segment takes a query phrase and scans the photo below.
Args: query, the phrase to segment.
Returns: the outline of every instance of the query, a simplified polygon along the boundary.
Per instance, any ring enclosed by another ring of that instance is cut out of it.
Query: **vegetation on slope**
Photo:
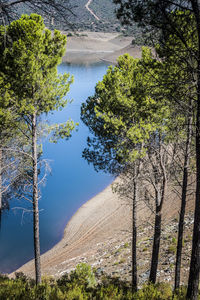
[[[43,277],[42,283],[36,287],[34,280],[28,278],[22,273],[16,273],[16,279],[10,279],[5,276],[0,276],[0,300],[31,300],[35,299],[42,300],[73,300],[77,299],[82,300],[97,299],[101,300],[116,299],[129,300],[133,299],[144,300],[172,300],[170,299],[178,300],[185,299],[186,288],[182,288],[173,296],[172,290],[169,284],[160,283],[155,285],[145,285],[137,292],[132,295],[130,285],[126,282],[121,281],[118,279],[109,277],[102,274],[98,275],[89,265],[83,264],[79,264],[76,269],[69,274],[66,274],[56,281],[56,280],[50,277]]]
[[[116,5],[110,0],[97,1],[97,0],[92,1],[89,5],[89,8],[98,16],[100,20],[95,19],[95,18],[86,8],[87,0],[76,0],[72,1],[68,1],[67,5],[70,9],[71,13],[66,11],[66,18],[61,19],[58,13],[55,9],[51,15],[49,13],[45,13],[45,3],[41,11],[36,10],[36,11],[44,16],[45,22],[48,27],[52,28],[56,28],[64,30],[74,29],[77,30],[103,31],[108,32],[122,32],[128,34],[130,34],[136,30],[136,25],[132,26],[133,27],[122,26],[117,18],[115,13],[115,9]],[[35,11],[34,7],[22,2],[17,6],[18,12],[18,16],[25,13],[29,14],[34,11]],[[69,22],[73,26],[71,27],[69,26]]]

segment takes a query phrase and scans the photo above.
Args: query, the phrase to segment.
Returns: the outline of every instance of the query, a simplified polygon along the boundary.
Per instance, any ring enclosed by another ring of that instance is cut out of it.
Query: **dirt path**
[[[93,15],[96,20],[100,21],[100,18],[97,16],[96,15],[89,7],[90,3],[91,5],[92,0],[89,0],[85,6],[85,7],[89,12],[89,13]]]

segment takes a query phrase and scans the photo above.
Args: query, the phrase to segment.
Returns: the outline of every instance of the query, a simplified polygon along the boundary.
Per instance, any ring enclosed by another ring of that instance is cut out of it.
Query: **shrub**
[[[173,295],[171,285],[166,283],[151,284],[145,285],[137,292],[132,295],[131,290],[130,283],[123,281],[118,278],[111,277],[107,275],[103,274],[100,276],[100,280],[97,286],[95,277],[91,267],[85,264],[79,264],[76,269],[69,274],[66,274],[56,281],[50,277],[44,277],[42,282],[43,283],[37,286],[33,286],[33,282],[21,273],[16,276],[16,279],[10,279],[5,276],[0,276],[0,300],[93,300],[91,299],[100,300],[175,300],[185,300],[187,287],[182,287]]]
[[[63,299],[72,300],[84,300],[91,299],[93,298],[88,298],[87,294],[85,293],[87,292],[82,291],[82,289],[80,287],[76,286],[71,290],[70,290],[65,294],[65,298]],[[53,298],[52,300],[54,300]]]
[[[184,300],[186,299],[187,287],[185,286],[181,286],[178,291],[175,292],[175,296],[174,294],[173,300]]]
[[[134,295],[133,299],[142,300],[150,300],[148,299],[155,300],[168,300],[172,299],[172,290],[169,284],[161,283],[155,285],[151,284],[146,285]]]
[[[80,263],[82,264],[78,264],[75,270],[70,273],[70,279],[71,283],[84,286],[86,289],[95,287],[97,284],[94,273],[92,270],[91,266],[84,263]]]
[[[20,279],[16,279],[14,280],[6,280],[3,282],[1,282],[0,289],[0,299],[2,300],[6,300],[10,299],[15,300],[24,300],[31,299],[29,300],[35,299],[34,294],[34,292],[32,288],[29,284]]]
[[[98,289],[96,294],[97,298],[97,299],[101,300],[105,300],[114,299],[112,300],[122,299],[123,293],[122,295],[122,291],[120,291],[118,287],[117,287],[113,284],[111,284],[107,286],[103,286],[103,285]]]
[[[168,252],[174,254],[176,254],[176,246],[174,245],[170,245],[168,248]]]

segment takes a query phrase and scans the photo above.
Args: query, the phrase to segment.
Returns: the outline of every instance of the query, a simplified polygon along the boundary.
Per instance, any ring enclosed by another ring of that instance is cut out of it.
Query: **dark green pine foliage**
[[[69,74],[66,74],[58,76],[57,71],[57,66],[60,62],[65,51],[66,37],[56,30],[52,35],[51,31],[46,29],[42,19],[39,15],[31,14],[30,16],[24,15],[18,20],[5,27],[0,26],[0,54],[1,58],[0,65],[0,77],[8,88],[8,92],[0,98],[0,102],[4,104],[7,100],[7,106],[15,112],[15,117],[19,122],[23,120],[29,130],[31,155],[31,160],[29,177],[31,173],[32,191],[33,215],[36,280],[37,284],[41,282],[40,255],[39,227],[38,190],[38,158],[39,152],[37,139],[38,137],[38,119],[42,114],[46,114],[51,111],[61,109],[66,106],[67,100],[63,97],[67,94],[72,79],[69,79]],[[65,138],[69,138],[75,126],[71,120],[64,123],[49,127],[48,130],[52,131],[53,141],[57,141],[58,137]]]

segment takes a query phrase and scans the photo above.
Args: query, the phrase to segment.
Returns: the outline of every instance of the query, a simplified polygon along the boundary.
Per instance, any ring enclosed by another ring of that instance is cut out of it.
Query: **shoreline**
[[[64,56],[62,61],[63,63],[84,64],[88,64],[97,63],[103,61],[113,64],[116,64],[117,57],[126,53],[128,53],[134,57],[137,58],[141,57],[141,47],[137,46],[133,46],[131,43],[133,38],[131,37],[126,37],[116,33],[88,32],[82,32],[82,36],[73,36],[67,37],[67,43],[66,52]]]
[[[126,231],[130,230],[131,222],[131,215],[127,205],[123,205],[123,200],[113,193],[111,188],[112,183],[97,195],[90,199],[79,208],[71,218],[67,224],[64,230],[62,239],[52,248],[43,254],[41,256],[41,263],[42,275],[52,275],[59,278],[63,273],[68,272],[77,264],[85,260],[82,258],[89,257],[93,258],[90,264],[94,263],[99,244],[104,243],[112,238],[116,238],[122,229]],[[8,276],[13,277],[15,272],[22,272],[31,277],[34,277],[34,260],[33,259],[10,274]],[[121,222],[117,221],[121,218]],[[113,228],[115,232],[113,235]]]

